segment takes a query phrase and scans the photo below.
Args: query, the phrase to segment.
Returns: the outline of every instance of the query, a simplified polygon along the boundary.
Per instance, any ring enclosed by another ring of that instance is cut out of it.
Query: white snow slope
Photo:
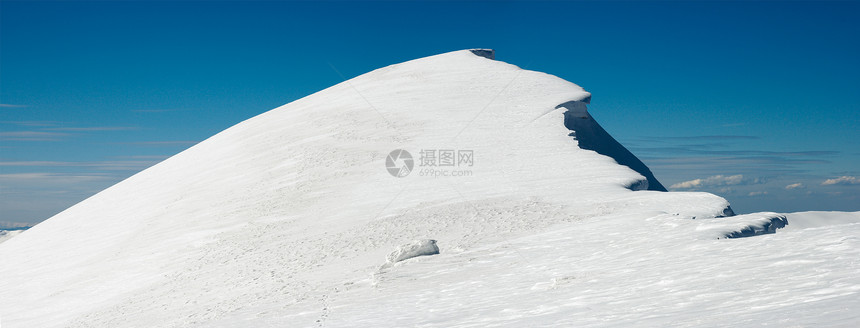
[[[776,212],[717,218],[730,212],[727,201],[712,194],[647,191],[648,181],[642,174],[594,151],[581,149],[565,125],[566,111],[581,113],[591,94],[553,75],[525,70],[463,50],[384,67],[249,119],[74,206],[0,245],[0,324],[6,327],[288,327],[689,326],[856,326],[860,321],[860,213],[788,213],[788,227],[769,234],[737,239],[720,238],[772,232],[786,221]],[[473,150],[473,164],[450,168],[419,166],[420,150]],[[386,256],[411,241],[433,239],[441,252],[386,265]],[[395,178],[385,169],[386,157],[393,149],[405,149],[413,154],[415,166],[410,176]],[[466,176],[426,176],[427,168],[471,170]]]

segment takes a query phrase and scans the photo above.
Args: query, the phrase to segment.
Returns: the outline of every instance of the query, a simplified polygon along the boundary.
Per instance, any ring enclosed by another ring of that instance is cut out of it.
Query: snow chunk
[[[420,256],[439,254],[439,249],[436,244],[436,240],[428,239],[412,241],[411,243],[399,246],[396,250],[387,255],[387,263],[396,263],[408,259]]]

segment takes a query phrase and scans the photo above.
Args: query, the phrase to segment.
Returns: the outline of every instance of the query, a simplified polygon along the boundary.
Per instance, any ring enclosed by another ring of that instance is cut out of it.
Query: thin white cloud
[[[0,121],[0,123],[28,127],[41,128],[41,131],[59,131],[78,132],[101,131],[111,131],[134,130],[139,128],[137,127],[123,126],[105,126],[83,127],[70,126],[75,123],[58,121]]]
[[[0,108],[23,108],[28,106],[23,105],[7,104],[0,104]]]
[[[47,127],[56,126],[65,123],[58,121],[2,121],[1,123],[5,124],[9,124],[28,127]]]
[[[78,183],[82,182],[109,179],[110,177],[105,175],[87,174],[71,174],[49,173],[40,173],[24,173],[0,174],[0,182],[13,182],[36,181],[42,181],[54,183]]]
[[[786,186],[785,187],[786,190],[790,190],[799,188],[803,188],[803,184],[801,183],[793,183],[795,184],[790,184]]]
[[[57,141],[67,137],[77,135],[88,132],[113,131],[135,130],[138,127],[118,126],[75,127],[69,126],[62,127],[63,122],[47,121],[4,121],[2,123],[34,128],[36,130],[12,131],[6,131],[0,132],[0,140],[9,141]]]
[[[136,110],[131,110],[131,112],[142,113],[158,113],[169,112],[180,111],[180,109],[140,109]]]
[[[131,161],[110,161],[88,162],[74,162],[52,161],[0,161],[0,166],[19,167],[93,167],[102,170],[130,170],[137,171],[157,163],[157,160],[135,160]]]
[[[769,193],[766,191],[756,191],[748,193],[748,196],[759,196],[766,195]]]
[[[142,142],[131,142],[126,144],[129,144],[147,146],[162,146],[185,145],[192,145],[200,142],[198,141],[146,141]]]
[[[57,131],[84,132],[95,131],[114,131],[133,130],[137,129],[136,127],[118,126],[112,127],[114,126],[105,126],[101,127],[66,127],[50,128],[46,130]]]
[[[759,178],[752,179],[746,178],[743,175],[739,174],[737,175],[716,175],[702,179],[702,178],[680,182],[670,186],[671,189],[691,189],[707,187],[739,185],[747,185],[763,183],[763,180]]]
[[[170,157],[170,155],[133,155],[129,156],[119,156],[115,158],[119,158],[126,159],[149,160],[162,160],[166,159]]]
[[[841,176],[841,177],[833,179],[828,179],[821,183],[821,185],[853,185],[860,184],[860,178],[852,176]]]
[[[57,132],[35,131],[5,131],[0,133],[0,140],[15,141],[54,141],[59,140],[61,137],[65,137],[69,135],[68,133]]]
[[[78,166],[76,165],[68,165],[74,162],[67,162],[45,161],[0,161],[0,166]]]

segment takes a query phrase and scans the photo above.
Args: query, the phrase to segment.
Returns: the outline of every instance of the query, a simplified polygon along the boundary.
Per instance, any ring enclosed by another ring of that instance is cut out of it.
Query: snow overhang
[[[470,49],[470,50],[473,54],[493,60],[495,60],[495,51],[492,49]]]

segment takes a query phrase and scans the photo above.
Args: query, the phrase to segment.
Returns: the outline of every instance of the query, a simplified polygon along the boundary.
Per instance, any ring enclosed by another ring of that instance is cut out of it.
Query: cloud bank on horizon
[[[842,177],[832,179],[828,179],[821,183],[823,185],[853,185],[860,184],[860,178],[859,178],[852,176],[840,176]]]

